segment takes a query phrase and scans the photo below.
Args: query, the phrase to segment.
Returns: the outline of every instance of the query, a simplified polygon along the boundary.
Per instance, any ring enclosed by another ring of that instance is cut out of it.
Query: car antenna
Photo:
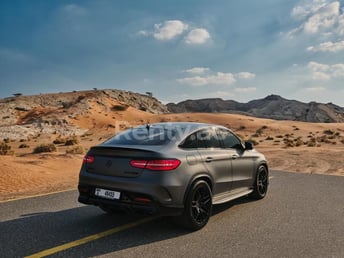
[[[148,132],[151,126],[148,122],[146,125],[146,130],[147,128]]]

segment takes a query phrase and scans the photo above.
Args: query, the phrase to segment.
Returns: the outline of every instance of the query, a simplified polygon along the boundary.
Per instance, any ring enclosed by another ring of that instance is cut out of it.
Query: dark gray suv
[[[247,195],[257,199],[265,198],[269,182],[268,164],[264,156],[255,150],[250,142],[243,142],[230,130],[222,126],[210,124],[196,123],[158,123],[129,129],[90,149],[84,158],[79,177],[79,202],[98,206],[107,212],[111,212],[121,209],[129,211],[141,211],[150,214],[174,215],[177,223],[189,228],[196,230],[206,225],[210,217],[213,204],[220,204]]]

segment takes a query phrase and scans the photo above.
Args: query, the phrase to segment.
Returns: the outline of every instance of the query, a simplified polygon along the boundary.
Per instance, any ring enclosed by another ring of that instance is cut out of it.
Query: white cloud
[[[339,35],[344,35],[344,14],[341,14],[341,5],[339,1],[321,0],[309,0],[307,1],[301,1],[301,4],[297,6],[292,10],[291,15],[294,19],[301,22],[299,26],[293,29],[286,33],[286,35],[292,38],[296,35],[303,31],[304,33],[309,34],[315,34],[320,33],[324,36]]]
[[[184,72],[192,74],[202,74],[206,72],[210,71],[210,69],[205,67],[196,67],[182,71]]]
[[[235,77],[239,79],[252,79],[256,77],[257,76],[253,73],[247,72],[243,72],[235,74]]]
[[[336,64],[331,66],[332,70],[333,77],[338,78],[344,77],[344,64]]]
[[[205,72],[207,72],[211,70],[208,68],[196,67],[188,70],[184,70],[184,72],[187,72],[193,74],[198,74],[197,76],[189,77],[188,77],[177,79],[177,82],[193,86],[216,85],[231,85],[235,83],[238,79],[251,79],[255,78],[256,75],[252,73],[246,72],[236,73],[238,74],[229,73],[217,72],[210,75],[204,76],[199,76]]]
[[[323,64],[315,62],[309,62],[308,65],[309,70],[311,71],[311,75],[313,80],[329,80],[339,78],[344,78],[344,64],[337,64],[331,65]]]
[[[154,25],[155,29],[155,32],[153,33],[153,37],[158,40],[170,40],[182,34],[188,27],[188,25],[179,20],[170,20],[162,23],[156,24]]]
[[[312,75],[312,79],[314,80],[321,81],[330,80],[331,78],[332,77],[328,74],[323,72],[313,72]]]
[[[232,73],[226,73],[218,72],[214,75],[206,76],[202,77],[200,76],[188,77],[176,80],[180,83],[185,84],[193,86],[202,86],[211,84],[222,85],[230,85],[236,82],[236,80],[233,75]]]
[[[304,31],[311,34],[313,33],[317,33],[320,29],[324,28],[325,29],[333,27],[337,21],[339,16],[339,12],[340,4],[339,2],[335,2],[325,5],[319,9],[305,22],[304,27]]]
[[[207,42],[210,38],[210,36],[209,32],[205,29],[201,28],[199,28],[191,30],[185,38],[185,42],[188,44],[203,44]]]
[[[321,72],[328,71],[330,68],[330,66],[326,64],[323,64],[311,61],[311,62],[308,63],[308,66],[312,71],[317,72]]]
[[[307,51],[314,52],[338,52],[344,50],[344,40],[342,41],[336,42],[334,43],[330,41],[322,43],[317,46],[311,46],[307,48]]]
[[[248,93],[255,92],[257,90],[256,87],[249,87],[245,88],[235,88],[234,91],[238,93]]]
[[[142,36],[147,36],[151,34],[147,31],[145,30],[139,30],[141,31],[137,32],[137,35]]]
[[[294,7],[292,11],[291,16],[295,19],[299,20],[307,18],[310,14],[314,13],[322,7],[329,3],[328,2],[327,0],[316,0],[312,1],[301,1],[301,4],[297,6]]]

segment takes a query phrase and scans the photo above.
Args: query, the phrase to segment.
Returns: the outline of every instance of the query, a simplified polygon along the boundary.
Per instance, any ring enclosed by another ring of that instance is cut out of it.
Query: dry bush
[[[129,105],[128,105],[122,104],[124,105],[113,105],[111,109],[113,111],[126,111],[129,107]]]
[[[304,143],[301,138],[302,137],[298,137],[298,138],[294,140],[296,148],[297,147],[304,145]]]
[[[0,155],[12,155],[15,153],[13,152],[15,151],[11,150],[11,146],[6,143],[7,142],[3,142],[1,143],[0,144]]]
[[[60,136],[56,138],[53,142],[53,144],[65,144],[66,143],[66,139],[65,138],[61,138]]]
[[[308,147],[313,147],[317,146],[317,144],[316,137],[315,139],[314,137],[310,139],[307,144]]]
[[[19,148],[29,148],[30,146],[24,143],[24,144],[19,145]]]
[[[38,153],[49,152],[53,152],[57,151],[57,150],[56,146],[52,143],[48,144],[42,144],[34,148],[33,153]]]
[[[79,142],[76,136],[72,136],[74,137],[67,138],[65,144],[65,146],[69,146],[78,144]]]
[[[334,133],[334,131],[332,130],[324,130],[323,133],[327,135],[333,135]]]
[[[66,152],[68,154],[84,154],[85,151],[83,147],[79,145],[77,146],[76,146],[72,148],[67,149]]]
[[[288,138],[286,138],[282,141],[284,141],[285,147],[295,147],[295,145],[294,141]]]

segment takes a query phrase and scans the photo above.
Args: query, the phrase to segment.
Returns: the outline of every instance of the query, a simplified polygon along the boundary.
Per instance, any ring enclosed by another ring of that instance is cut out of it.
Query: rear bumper
[[[110,200],[98,197],[94,195],[95,190],[96,186],[84,185],[78,185],[79,194],[78,201],[83,204],[99,206],[123,210],[130,213],[142,213],[152,215],[165,215],[176,216],[181,214],[184,208],[180,206],[167,205],[163,205],[160,203],[153,197],[146,194],[125,191],[121,191],[121,196],[119,200]]]

